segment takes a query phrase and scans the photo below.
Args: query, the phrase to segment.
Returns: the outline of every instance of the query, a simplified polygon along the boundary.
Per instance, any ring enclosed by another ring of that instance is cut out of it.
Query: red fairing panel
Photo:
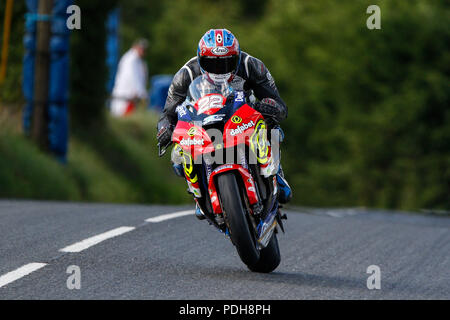
[[[253,133],[255,127],[259,120],[264,119],[262,115],[257,111],[248,105],[246,104],[239,108],[236,112],[225,125],[224,130],[224,147],[229,148],[244,143],[248,145],[249,138]]]
[[[198,126],[179,120],[173,134],[172,139],[173,142],[178,144],[182,147],[184,151],[188,152],[193,156],[194,160],[196,157],[205,153],[209,153],[214,151],[214,147],[212,142],[206,131],[202,128]]]
[[[230,171],[236,171],[240,174],[245,185],[246,190],[249,202],[252,205],[258,203],[258,197],[256,191],[255,183],[249,171],[240,165],[234,164],[227,164],[219,167],[214,170],[211,174],[209,181],[209,192],[211,201],[213,208],[214,213],[218,214],[222,213],[222,209],[220,203],[217,193],[217,191],[214,180],[214,177],[220,174]]]

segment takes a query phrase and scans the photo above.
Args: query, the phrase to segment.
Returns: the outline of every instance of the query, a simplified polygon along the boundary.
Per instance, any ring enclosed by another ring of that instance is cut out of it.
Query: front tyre
[[[250,230],[243,204],[241,194],[235,176],[231,171],[218,176],[217,179],[217,184],[225,220],[229,229],[231,239],[237,250],[242,262],[249,266],[257,266],[260,257],[260,253],[256,246],[254,239]]]
[[[260,258],[256,264],[247,266],[253,272],[265,273],[269,273],[273,271],[277,268],[280,263],[281,259],[279,247],[277,237],[278,236],[274,233],[269,243],[265,248],[260,251]]]

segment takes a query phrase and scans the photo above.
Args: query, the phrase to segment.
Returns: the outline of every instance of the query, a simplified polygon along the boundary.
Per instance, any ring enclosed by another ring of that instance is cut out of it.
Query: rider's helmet
[[[231,32],[226,29],[210,29],[201,39],[198,46],[197,57],[202,72],[207,75],[208,79],[215,84],[222,84],[231,81],[236,73],[240,63],[241,52],[238,40]]]

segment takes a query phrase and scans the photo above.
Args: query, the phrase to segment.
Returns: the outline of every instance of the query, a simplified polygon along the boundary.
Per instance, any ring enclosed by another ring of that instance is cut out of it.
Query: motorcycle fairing
[[[209,136],[206,131],[201,127],[191,123],[183,121],[178,121],[177,125],[172,136],[172,141],[177,144],[179,144],[184,151],[190,153],[193,157],[195,159],[204,153],[209,153],[214,151],[214,147],[212,142]]]
[[[196,171],[194,169],[194,165],[192,157],[189,152],[185,152],[179,144],[175,144],[172,153],[172,163],[182,163],[184,170],[184,175],[189,188],[189,191],[193,194],[195,198],[201,198],[202,194],[199,183],[199,178]]]
[[[230,148],[240,144],[246,143],[248,146],[250,136],[252,135],[258,122],[263,119],[263,116],[257,111],[251,107],[247,104],[244,104],[229,118],[224,127],[224,148]]]

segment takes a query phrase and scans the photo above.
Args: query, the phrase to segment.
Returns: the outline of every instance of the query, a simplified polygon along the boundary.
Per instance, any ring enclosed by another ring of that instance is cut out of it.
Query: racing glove
[[[157,132],[158,130],[157,136],[158,144],[160,147],[164,147],[168,146],[171,142],[172,135],[174,128],[174,127],[169,121],[167,118],[162,118],[159,122],[157,126]]]
[[[279,123],[281,119],[281,111],[279,107],[277,102],[273,99],[269,98],[265,98],[259,102],[256,102],[254,108],[264,116],[272,119],[276,122]]]

